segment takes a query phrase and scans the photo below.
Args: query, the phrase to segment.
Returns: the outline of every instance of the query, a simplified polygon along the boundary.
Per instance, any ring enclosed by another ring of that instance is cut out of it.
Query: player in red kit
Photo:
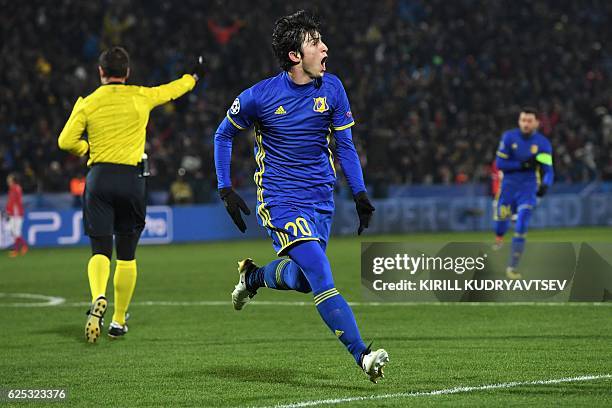
[[[13,249],[9,253],[9,257],[15,257],[19,255],[24,255],[28,251],[28,247],[21,234],[24,214],[23,200],[22,199],[23,195],[21,186],[19,185],[16,177],[14,174],[10,174],[7,178],[7,183],[9,188],[8,199],[5,210],[9,220],[8,225],[10,233],[14,240]]]
[[[498,221],[498,219],[496,211],[500,192],[501,182],[503,174],[498,168],[495,159],[490,167],[489,166],[489,171],[491,179],[491,195],[493,196],[493,200],[492,204],[493,208],[493,217],[494,221]],[[493,246],[493,250],[498,250],[502,248],[503,244],[503,236],[496,236],[495,242]]]

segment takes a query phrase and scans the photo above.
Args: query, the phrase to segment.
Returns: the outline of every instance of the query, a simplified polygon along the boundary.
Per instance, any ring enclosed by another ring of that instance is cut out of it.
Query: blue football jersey
[[[285,71],[273,77],[266,79],[243,91],[235,100],[227,112],[227,119],[238,129],[243,130],[253,125],[255,130],[255,144],[254,151],[257,168],[254,178],[258,191],[257,195],[258,201],[272,204],[278,202],[313,203],[332,199],[336,176],[333,155],[329,147],[332,132],[347,129],[355,124],[353,119],[347,95],[341,81],[334,75],[327,73],[322,78],[305,85],[296,85]]]
[[[499,169],[503,171],[502,187],[510,185],[521,185],[532,186],[543,183],[549,186],[552,184],[554,175],[552,164],[552,148],[548,139],[543,135],[537,131],[528,137],[524,137],[518,128],[504,132],[497,151],[497,165]],[[550,163],[546,164],[540,163],[535,170],[521,170],[521,163],[529,160],[532,156],[536,156],[543,153],[550,158]],[[540,172],[544,173],[540,181]]]

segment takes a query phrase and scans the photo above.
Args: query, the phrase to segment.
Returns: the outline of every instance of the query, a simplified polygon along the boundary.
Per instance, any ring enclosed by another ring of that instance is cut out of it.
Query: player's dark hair
[[[537,119],[538,115],[538,112],[536,108],[532,106],[524,106],[523,108],[522,106],[520,113],[533,114]]]
[[[293,14],[278,19],[275,23],[272,36],[272,48],[281,68],[286,72],[296,63],[290,60],[288,56],[289,52],[293,51],[302,53],[302,44],[308,33],[311,38],[317,37],[319,30],[319,23],[316,17],[312,14],[303,10],[301,10]]]
[[[125,49],[119,46],[115,46],[103,52],[102,53],[99,58],[99,66],[102,68],[104,77],[126,77],[129,66],[129,55]]]

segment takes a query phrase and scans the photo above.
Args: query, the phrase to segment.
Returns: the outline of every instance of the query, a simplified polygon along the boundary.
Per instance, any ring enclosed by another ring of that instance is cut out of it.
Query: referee
[[[101,334],[103,320],[108,304],[105,295],[109,277],[114,235],[117,260],[113,282],[115,310],[108,334],[114,338],[127,334],[126,313],[135,287],[137,272],[135,253],[138,241],[145,224],[146,206],[146,185],[145,178],[148,174],[144,152],[146,129],[151,109],[179,97],[193,89],[198,78],[203,76],[203,65],[201,56],[190,75],[184,75],[175,81],[156,87],[125,85],[130,73],[128,52],[122,47],[114,47],[100,54],[98,69],[102,85],[85,98],[79,97],[58,139],[59,148],[79,156],[89,153],[88,168],[83,205],[83,216],[85,232],[90,238],[92,254],[87,267],[92,300],[85,329],[86,340],[94,344]],[[83,138],[83,131],[87,131],[87,139]]]

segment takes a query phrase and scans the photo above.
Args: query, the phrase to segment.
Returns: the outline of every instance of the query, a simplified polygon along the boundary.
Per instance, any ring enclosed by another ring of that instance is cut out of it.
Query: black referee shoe
[[[86,322],[85,331],[85,335],[88,343],[95,343],[100,336],[103,328],[103,320],[108,304],[107,300],[104,296],[100,296],[93,302],[90,308],[87,312],[88,317]]]
[[[128,332],[128,328],[127,324],[121,325],[118,323],[113,321],[109,326],[109,330],[108,333],[109,337],[114,338],[122,337],[123,336]]]

